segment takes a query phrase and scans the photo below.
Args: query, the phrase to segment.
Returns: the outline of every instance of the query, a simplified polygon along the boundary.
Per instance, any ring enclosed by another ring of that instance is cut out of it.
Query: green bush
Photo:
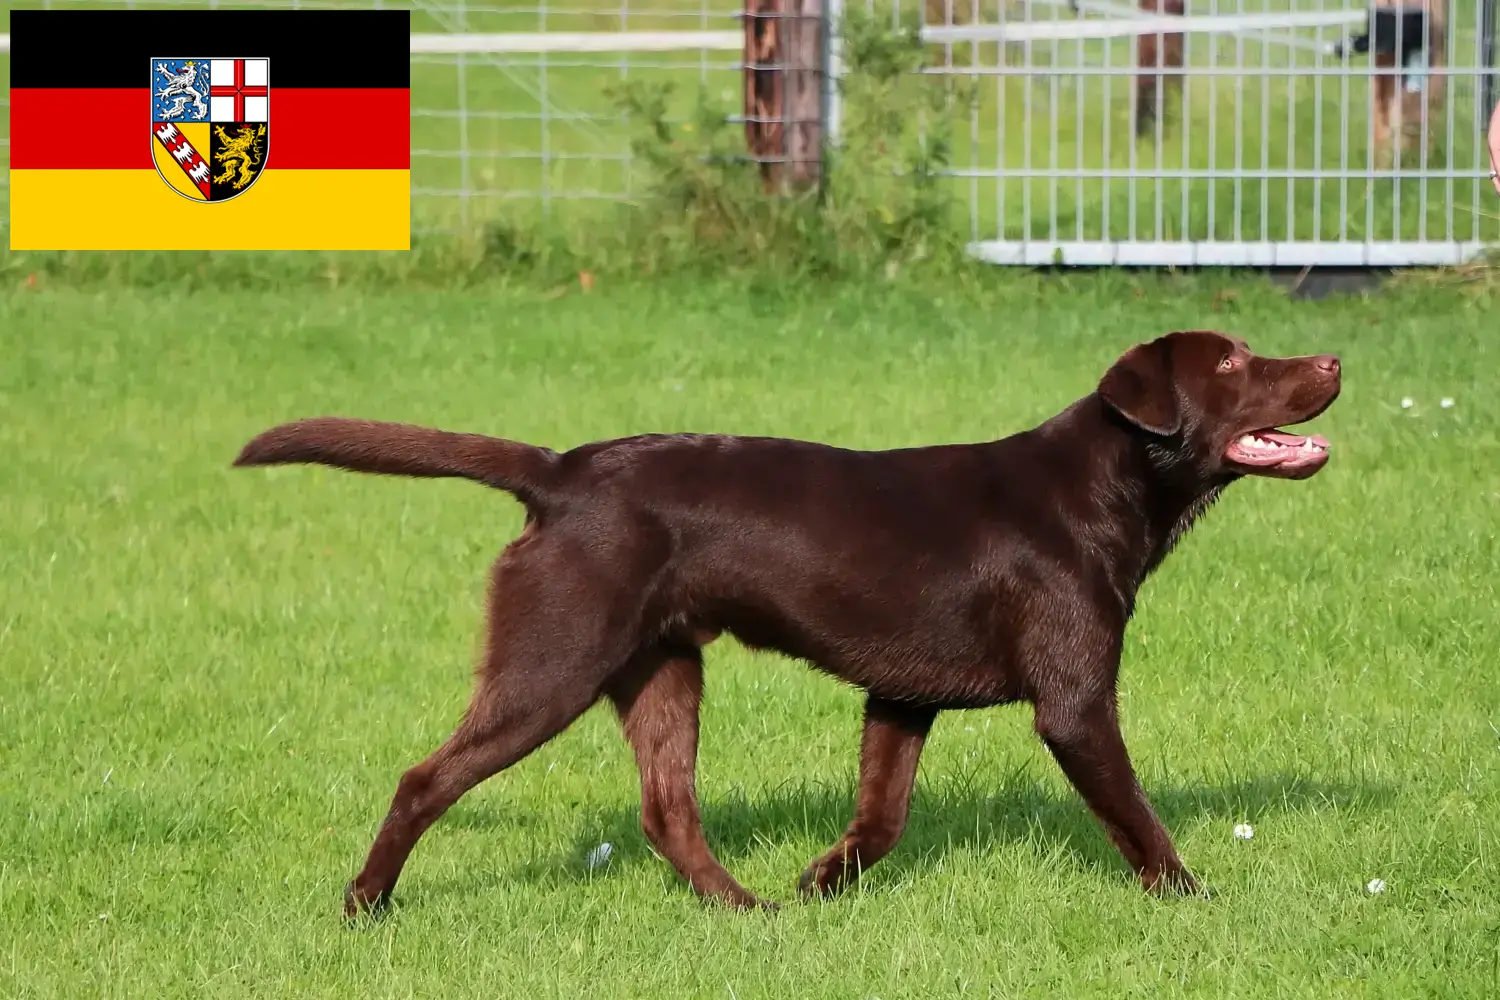
[[[745,153],[741,130],[729,121],[732,109],[700,99],[692,119],[676,126],[666,119],[671,87],[630,81],[615,88],[616,100],[635,128],[631,149],[649,178],[645,197],[628,212],[628,244],[619,255],[646,272],[706,267],[721,271],[791,272],[815,276],[892,271],[920,262],[951,267],[964,265],[952,192],[937,180],[953,152],[952,133],[971,93],[953,81],[917,75],[925,56],[914,11],[895,31],[861,10],[854,10],[842,26],[845,72],[838,82],[843,100],[842,130],[838,143],[827,150],[821,186],[803,193],[769,194],[764,191],[758,166]]]

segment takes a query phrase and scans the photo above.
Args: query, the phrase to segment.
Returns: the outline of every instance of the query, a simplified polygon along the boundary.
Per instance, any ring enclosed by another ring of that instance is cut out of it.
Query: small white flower
[[[1401,407],[1404,409],[1410,409],[1413,405],[1413,400],[1409,397],[1404,397],[1401,401]]]
[[[1254,832],[1250,824],[1246,823],[1239,823],[1233,829],[1233,834],[1235,838],[1242,840],[1249,840],[1253,838]]]
[[[608,863],[613,853],[613,848],[610,843],[604,842],[589,852],[585,860],[586,865],[591,871],[602,867]]]
[[[1440,402],[1440,406],[1443,408],[1451,408],[1454,404],[1454,400],[1450,397],[1443,397]]]
[[[1365,887],[1369,894],[1376,894],[1383,893],[1387,887],[1386,881],[1378,878],[1373,878]]]

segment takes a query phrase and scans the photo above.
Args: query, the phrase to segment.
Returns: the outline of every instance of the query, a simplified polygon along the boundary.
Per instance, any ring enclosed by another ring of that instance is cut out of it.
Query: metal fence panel
[[[1403,89],[1402,68],[1335,51],[1367,22],[1366,6],[1345,0],[1143,0],[1185,20],[1153,21],[1128,0],[879,0],[894,20],[917,3],[931,50],[930,77],[968,80],[979,95],[960,132],[949,179],[956,186],[972,251],[981,259],[1008,264],[1304,265],[1439,264],[1469,260],[1486,245],[1500,245],[1500,203],[1490,186],[1483,133],[1493,104],[1494,0],[1420,0],[1447,8],[1441,38],[1447,64],[1426,74],[1412,105],[1420,122],[1404,152],[1381,143],[1371,97],[1385,79]],[[685,115],[701,94],[734,114],[742,94],[741,55],[734,47],[739,0],[617,0],[619,6],[591,5],[590,0],[257,0],[19,0],[12,8],[308,7],[369,6],[411,9],[413,30],[454,40],[412,56],[413,231],[459,231],[490,219],[550,216],[587,223],[589,203],[632,198],[640,189],[626,120],[606,91],[616,81],[645,80],[675,83],[674,113]],[[1162,95],[1162,107],[1136,134],[1142,86]],[[1143,36],[1161,65],[1139,66]],[[836,135],[840,108],[832,101],[827,126]],[[475,44],[475,36],[499,34],[503,45]],[[9,160],[9,135],[0,138],[0,155]]]
[[[633,167],[627,121],[607,91],[609,84],[634,78],[674,84],[673,113],[685,117],[701,92],[732,111],[739,106],[741,60],[737,42],[725,50],[724,34],[738,32],[738,0],[438,0],[252,0],[245,2],[189,0],[16,0],[0,12],[0,32],[9,32],[9,9],[162,9],[374,8],[412,10],[412,33],[434,33],[454,38],[453,52],[413,52],[411,68],[413,229],[418,234],[460,231],[488,219],[566,215],[592,202],[627,199],[639,193],[640,179]],[[9,127],[9,55],[0,54],[4,171],[0,178],[0,227],[8,219]],[[477,52],[476,36],[497,33],[537,39],[540,44],[516,46],[512,36],[501,51]],[[599,49],[619,36],[630,49]],[[666,35],[665,49],[651,46],[653,35]]]
[[[1493,71],[1493,0],[1449,0],[1438,35],[1447,64],[1419,75],[1347,50],[1369,19],[1366,6],[1340,0],[1143,0],[1186,18],[1168,20],[1120,0],[929,0],[921,9],[925,37],[937,43],[929,74],[971,80],[979,90],[950,176],[962,186],[973,252],[985,260],[1013,264],[1272,265],[1403,265],[1459,263],[1500,242],[1500,203],[1491,187],[1484,135],[1493,105],[1486,94]],[[1388,86],[1411,127],[1404,150],[1383,136],[1374,94]],[[1412,25],[1393,18],[1398,49]]]

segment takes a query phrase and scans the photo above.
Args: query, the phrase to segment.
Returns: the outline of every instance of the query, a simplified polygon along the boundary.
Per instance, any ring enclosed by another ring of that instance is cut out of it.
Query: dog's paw
[[[1152,895],[1161,898],[1206,897],[1212,891],[1205,887],[1200,887],[1196,879],[1185,869],[1178,868],[1154,872],[1143,872],[1140,877],[1143,888]]]
[[[385,893],[367,894],[358,888],[355,881],[350,881],[344,890],[343,914],[346,921],[356,921],[363,917],[375,919],[383,915],[389,907],[389,896]]]
[[[746,890],[738,887],[734,890],[707,897],[707,902],[716,903],[726,908],[739,911],[758,911],[770,913],[778,911],[781,904],[761,898]]]
[[[826,861],[818,861],[809,866],[800,876],[797,884],[798,892],[805,900],[826,899],[837,895],[843,890],[848,880],[844,864],[836,863],[831,864]]]

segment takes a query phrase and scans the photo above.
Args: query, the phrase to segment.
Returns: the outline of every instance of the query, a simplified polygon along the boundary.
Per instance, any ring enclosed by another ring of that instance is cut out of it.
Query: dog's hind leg
[[[835,894],[892,850],[904,832],[920,754],[937,710],[883,700],[872,695],[866,703],[860,762],[860,781],[855,815],[839,842],[805,870],[799,881],[799,890],[806,896]]]
[[[640,773],[642,829],[650,842],[701,898],[717,900],[735,908],[772,907],[742,887],[714,856],[705,839],[695,792],[695,776],[702,683],[701,653],[695,648],[657,646],[641,650],[605,688],[620,718],[624,733],[634,752]]]
[[[404,774],[362,870],[345,890],[345,914],[352,917],[362,910],[378,910],[388,899],[417,840],[460,797],[486,779],[515,764],[570,725],[596,701],[606,680],[623,665],[639,640],[640,585],[651,576],[635,553],[609,552],[609,566],[594,566],[584,544],[542,546],[528,531],[496,564],[489,601],[489,645],[471,704],[456,731],[436,752]]]

